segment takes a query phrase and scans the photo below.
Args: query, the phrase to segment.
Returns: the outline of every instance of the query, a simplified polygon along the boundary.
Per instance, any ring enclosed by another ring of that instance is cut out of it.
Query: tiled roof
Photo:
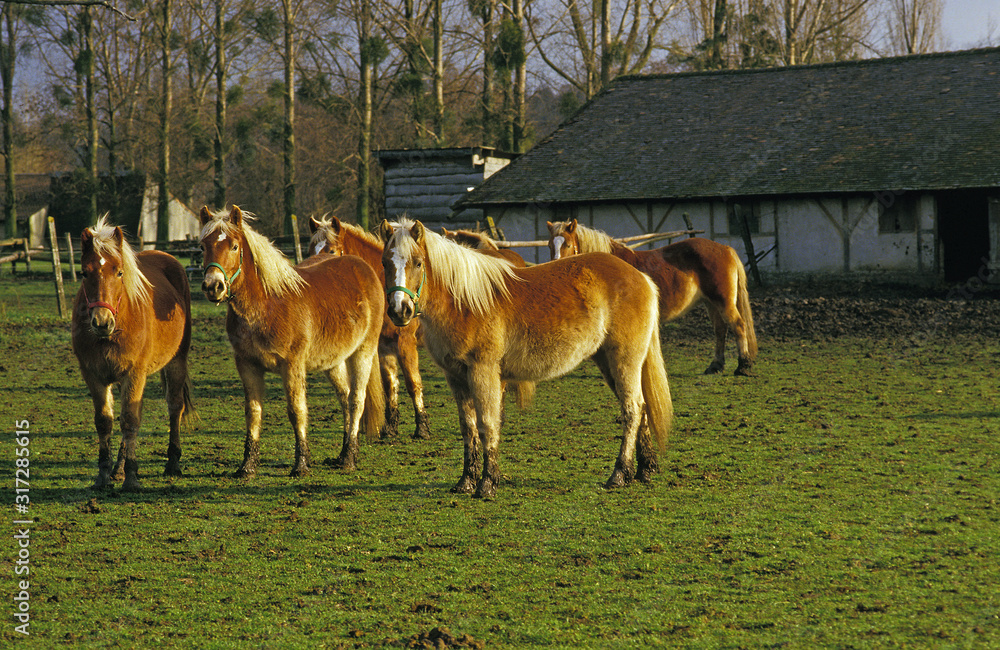
[[[666,199],[1000,186],[1000,47],[958,52],[773,69],[620,77],[555,132],[461,200],[464,206],[516,203]]]

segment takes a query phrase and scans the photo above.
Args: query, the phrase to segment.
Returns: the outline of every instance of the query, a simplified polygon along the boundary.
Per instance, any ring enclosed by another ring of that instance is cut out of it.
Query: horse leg
[[[386,397],[385,414],[385,421],[380,432],[380,439],[385,440],[398,435],[398,428],[400,416],[399,405],[399,385],[396,358],[394,354],[388,352],[383,354],[380,349],[379,358],[379,369]]]
[[[415,420],[415,430],[412,436],[413,439],[430,439],[429,416],[424,404],[422,380],[419,371],[419,361],[416,340],[413,328],[408,335],[402,331],[398,343],[398,355],[407,391],[413,401]]]
[[[640,482],[647,483],[652,482],[653,476],[659,472],[659,466],[657,448],[652,440],[645,410],[643,411],[637,437],[637,461],[638,467],[636,477]]]
[[[307,438],[307,430],[308,420],[306,394],[306,371],[303,363],[290,363],[283,367],[282,378],[286,396],[286,410],[295,438],[295,456],[290,476],[299,477],[308,475],[311,462]]]
[[[470,369],[470,383],[477,415],[477,427],[484,458],[482,475],[473,498],[490,499],[494,497],[501,478],[499,463],[499,437],[503,408],[503,390],[498,367],[478,363]]]
[[[185,414],[185,410],[190,398],[185,396],[185,392],[189,390],[187,366],[186,360],[180,359],[174,359],[164,367],[162,371],[165,387],[169,418],[169,438],[167,454],[167,461],[164,471],[164,476],[183,476],[180,465],[181,452],[180,431],[180,424]]]
[[[122,407],[121,412],[121,423],[124,452],[124,466],[125,476],[122,486],[122,490],[128,492],[138,491],[140,487],[138,476],[137,449],[138,441],[138,432],[141,422],[142,399],[146,380],[145,374],[140,373],[124,379],[121,386]]]
[[[463,474],[457,484],[450,490],[454,493],[463,494],[472,494],[475,490],[482,472],[482,461],[479,451],[479,438],[477,428],[477,420],[474,402],[465,377],[458,377],[448,373],[446,377],[458,407],[460,430],[463,438],[464,452]]]
[[[737,376],[754,376],[752,369],[753,363],[749,348],[746,325],[744,320],[738,311],[735,305],[726,308],[726,317],[736,337],[738,357],[738,364],[734,374]]]
[[[103,385],[85,377],[86,382],[90,390],[94,407],[94,421],[98,439],[99,454],[98,465],[98,474],[93,485],[93,489],[106,489],[112,485],[112,465],[110,443],[113,427],[113,411],[114,399],[111,385]]]
[[[349,424],[349,406],[350,384],[347,374],[346,364],[342,363],[327,371],[327,376],[337,395],[342,414],[342,429],[344,432],[344,439],[346,445],[346,434]],[[338,457],[333,463],[337,468],[343,460]]]
[[[355,471],[359,445],[360,422],[364,409],[368,373],[373,372],[370,356],[356,353],[349,363],[342,364],[337,370],[341,375],[341,380],[347,388],[346,401],[344,402],[345,424],[342,448],[339,456],[333,466],[346,471]],[[369,364],[365,364],[363,359],[369,359]]]
[[[256,473],[260,457],[260,442],[262,418],[262,401],[265,387],[264,376],[264,371],[251,363],[237,359],[237,369],[243,384],[245,396],[245,416],[246,430],[244,456],[243,462],[239,469],[235,472],[234,477],[240,479],[251,477]]]
[[[715,335],[715,354],[714,359],[704,372],[704,374],[716,374],[724,371],[725,361],[725,351],[728,329],[726,321],[720,308],[711,302],[706,302],[705,304],[709,313]]]
[[[600,350],[593,358],[621,404],[621,416],[623,431],[621,447],[613,472],[604,486],[609,489],[623,486],[632,482],[635,477],[635,461],[637,441],[644,418],[644,411],[640,387],[640,360],[632,364],[633,368],[629,369],[622,359],[610,360],[604,350]],[[641,452],[645,466],[647,478],[651,477],[650,467],[656,464],[652,443],[650,439],[647,426],[643,445],[647,448]]]

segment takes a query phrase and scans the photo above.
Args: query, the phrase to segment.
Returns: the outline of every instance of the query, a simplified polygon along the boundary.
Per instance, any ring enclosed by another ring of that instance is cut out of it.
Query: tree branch
[[[136,19],[113,6],[109,0],[11,0],[9,4],[15,4],[45,6],[70,7],[75,6],[102,6],[113,11],[126,19],[134,22]]]

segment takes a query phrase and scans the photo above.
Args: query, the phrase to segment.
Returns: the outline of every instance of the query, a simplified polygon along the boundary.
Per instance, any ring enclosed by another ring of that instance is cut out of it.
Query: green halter
[[[424,271],[420,285],[415,292],[414,292],[403,286],[399,286],[391,287],[386,290],[386,297],[397,291],[400,291],[406,294],[414,301],[417,315],[421,313],[419,306],[419,299],[426,277],[426,273]]]
[[[206,273],[208,269],[214,267],[220,270],[226,280],[227,288],[227,293],[226,300],[231,300],[233,296],[232,289],[232,282],[241,274],[243,258],[242,247],[240,249],[240,261],[237,269],[232,276],[228,276],[225,269],[219,263],[215,262],[210,263],[205,266],[204,270]]]

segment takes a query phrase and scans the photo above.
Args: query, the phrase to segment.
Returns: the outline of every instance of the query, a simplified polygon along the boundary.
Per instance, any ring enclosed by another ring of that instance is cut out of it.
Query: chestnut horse
[[[486,254],[506,259],[517,267],[527,267],[526,261],[518,253],[508,248],[500,248],[494,240],[485,233],[462,229],[450,232],[447,228],[442,227],[443,236],[464,246],[478,250]]]
[[[580,253],[595,252],[611,253],[652,277],[660,291],[660,322],[668,322],[683,315],[700,302],[705,302],[716,336],[715,357],[704,374],[720,373],[724,368],[727,331],[732,328],[737,340],[738,362],[735,374],[750,376],[757,353],[757,344],[744,267],[736,251],[729,246],[703,238],[690,238],[658,249],[634,251],[603,232],[583,226],[575,219],[565,222],[548,222],[550,255],[553,260]]]
[[[498,447],[503,381],[539,381],[554,378],[573,370],[583,359],[593,358],[621,404],[623,435],[619,456],[607,487],[622,486],[636,478],[634,462],[637,454],[640,480],[649,481],[656,466],[656,452],[648,441],[651,427],[661,449],[665,446],[673,411],[660,347],[656,287],[648,277],[608,254],[592,254],[522,269],[450,241],[424,227],[421,222],[403,219],[398,224],[382,223],[379,233],[386,246],[382,258],[387,286],[388,312],[394,323],[404,326],[420,313],[425,330],[425,346],[442,369],[458,405],[460,426],[464,441],[464,473],[452,491],[493,498],[500,478]]]
[[[140,489],[136,451],[144,390],[148,374],[159,371],[165,388],[169,418],[169,438],[165,476],[180,476],[181,447],[179,429],[182,422],[194,414],[187,363],[191,337],[190,290],[184,269],[175,258],[165,253],[153,250],[136,253],[125,240],[121,228],[109,225],[103,216],[94,227],[84,229],[81,236],[81,259],[82,281],[72,312],[72,347],[94,404],[94,419],[99,445],[98,475],[93,487],[104,488],[123,478],[122,489],[129,492]],[[114,419],[112,386],[120,385],[122,442],[116,463],[112,469],[110,442]]]
[[[267,239],[249,227],[240,208],[233,206],[231,213],[211,213],[206,207],[201,210],[201,245],[204,252],[204,294],[214,303],[228,302],[226,328],[245,393],[246,438],[243,464],[235,474],[238,479],[253,476],[259,463],[262,408],[266,371],[281,375],[287,402],[287,412],[295,437],[295,456],[291,476],[305,476],[311,463],[307,438],[306,373],[324,370],[337,393],[344,415],[343,446],[335,465],[349,471],[356,466],[360,429],[368,435],[376,435],[384,420],[384,397],[377,373],[373,373],[384,304],[379,278],[367,264],[355,257],[314,256],[294,267]]]
[[[381,377],[386,397],[385,423],[381,432],[382,439],[398,435],[399,413],[399,385],[397,369],[402,368],[405,385],[413,403],[415,420],[414,439],[430,439],[429,416],[424,404],[422,379],[419,372],[418,341],[419,321],[415,321],[404,327],[396,327],[382,308],[383,320],[379,340],[379,356]],[[335,217],[321,220],[310,217],[310,228],[312,233],[309,249],[313,255],[328,253],[336,255],[354,255],[362,258],[382,279],[381,266],[382,243],[378,238],[357,226],[343,223]]]

